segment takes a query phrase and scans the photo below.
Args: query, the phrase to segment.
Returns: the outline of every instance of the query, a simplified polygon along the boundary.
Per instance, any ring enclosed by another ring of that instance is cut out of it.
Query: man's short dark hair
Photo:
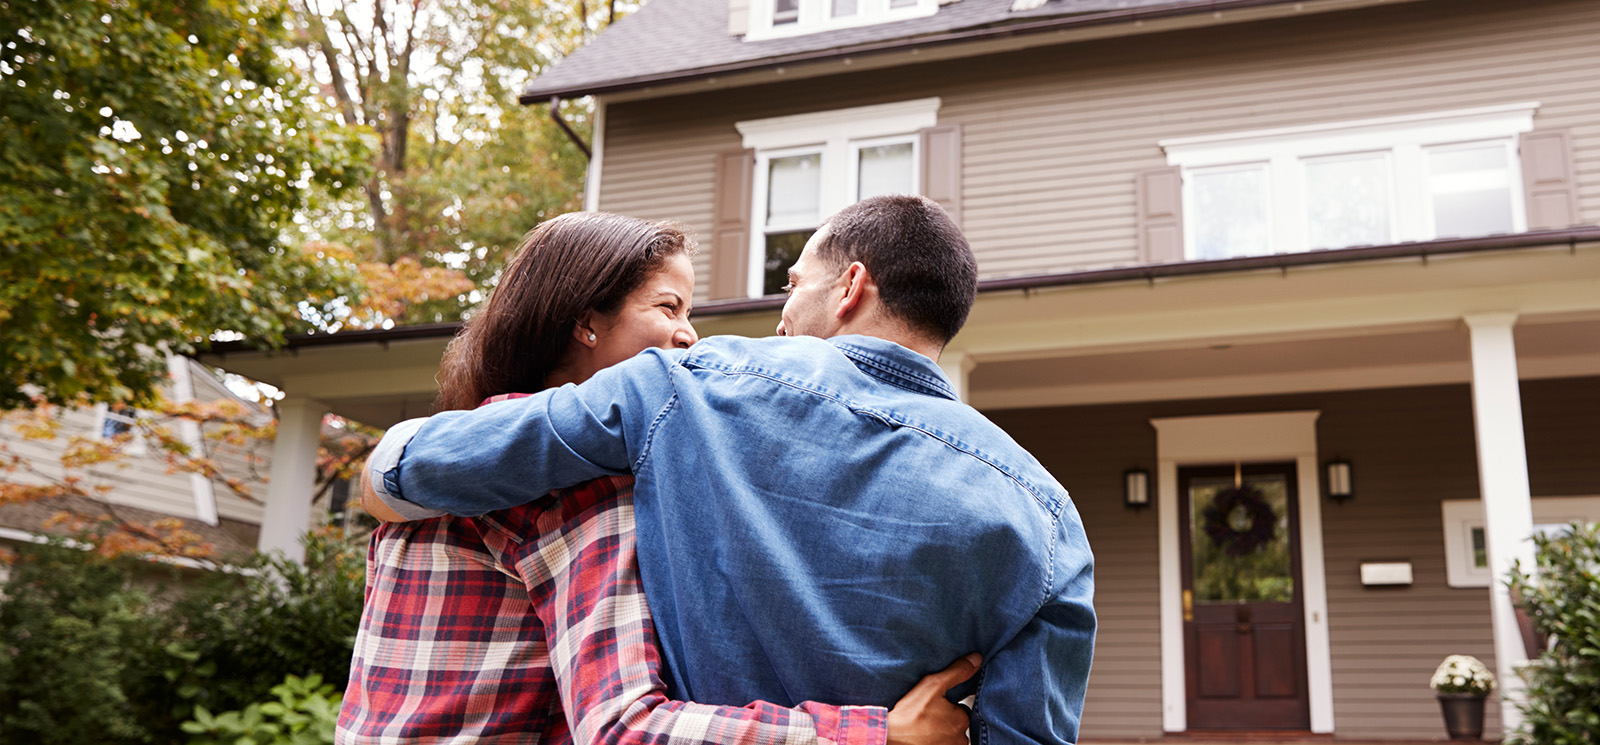
[[[947,343],[963,326],[976,297],[977,267],[971,247],[956,224],[938,204],[921,196],[894,195],[869,198],[843,209],[827,220],[828,234],[817,246],[818,257],[841,271],[852,262],[861,261],[875,281],[888,313],[909,324],[913,329]]]

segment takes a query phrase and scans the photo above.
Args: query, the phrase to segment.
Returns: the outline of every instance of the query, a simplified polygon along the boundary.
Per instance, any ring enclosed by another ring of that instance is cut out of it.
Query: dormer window
[[[933,15],[939,10],[939,0],[751,0],[750,26],[745,36],[745,41],[751,41],[800,35],[836,29],[877,24]]]

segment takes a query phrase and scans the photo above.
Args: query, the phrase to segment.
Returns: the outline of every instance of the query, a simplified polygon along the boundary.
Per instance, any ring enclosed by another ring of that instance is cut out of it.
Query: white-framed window
[[[1531,130],[1536,103],[1517,104],[1296,127],[1162,140],[1169,164],[1182,167],[1186,259],[1212,259],[1519,232],[1527,230],[1517,136]]]
[[[138,411],[121,405],[111,406],[98,403],[93,428],[93,438],[108,442],[124,435],[128,437],[123,452],[129,455],[140,456],[147,454],[147,443],[137,427]]]
[[[1489,587],[1493,579],[1489,567],[1486,549],[1485,514],[1480,500],[1446,500],[1441,503],[1443,518],[1446,555],[1447,583],[1452,587]],[[1564,533],[1572,522],[1591,523],[1600,521],[1600,496],[1577,496],[1573,497],[1538,497],[1531,499],[1535,533],[1550,535]]]
[[[940,0],[751,0],[750,24],[744,38],[748,41],[787,37],[837,29],[877,24],[933,15],[938,12]]]
[[[779,293],[786,282],[786,271],[824,218],[856,201],[877,195],[920,192],[920,130],[936,125],[940,98],[909,101],[741,122],[736,125],[747,148],[755,149],[751,255],[748,291],[752,297]]]

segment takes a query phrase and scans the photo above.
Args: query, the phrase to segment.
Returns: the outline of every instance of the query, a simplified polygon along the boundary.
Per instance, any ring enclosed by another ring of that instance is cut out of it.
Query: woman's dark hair
[[[484,304],[470,318],[447,347],[440,370],[439,410],[472,409],[489,396],[542,390],[546,378],[565,362],[575,326],[584,312],[610,313],[618,309],[625,298],[675,254],[693,254],[694,242],[685,229],[673,223],[656,223],[614,214],[582,212],[561,215],[539,225],[525,237]]]

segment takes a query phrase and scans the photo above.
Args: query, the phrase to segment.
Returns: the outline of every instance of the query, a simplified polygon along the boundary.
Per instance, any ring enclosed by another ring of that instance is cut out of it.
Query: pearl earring
[[[592,342],[596,341],[596,336],[594,332],[590,332],[587,337],[588,341]]]

